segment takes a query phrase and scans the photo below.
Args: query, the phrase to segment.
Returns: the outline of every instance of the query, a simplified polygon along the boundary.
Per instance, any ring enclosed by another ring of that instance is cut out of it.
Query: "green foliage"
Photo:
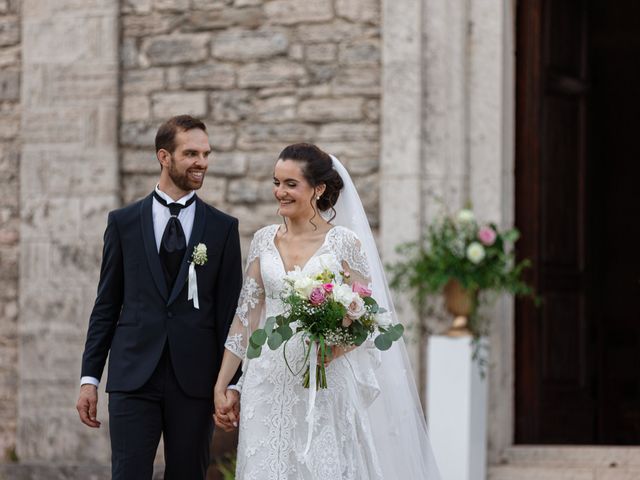
[[[236,468],[237,458],[235,454],[226,454],[223,458],[216,461],[214,465],[217,470],[222,474],[224,480],[235,480],[235,472]]]
[[[457,279],[465,289],[478,293],[485,291],[492,292],[505,292],[520,296],[534,296],[532,288],[523,280],[523,272],[531,263],[527,260],[517,262],[513,250],[513,244],[519,237],[519,232],[514,228],[501,233],[495,224],[479,225],[471,211],[463,209],[456,217],[444,216],[427,227],[423,241],[407,243],[399,246],[397,250],[401,257],[400,261],[388,267],[391,273],[391,287],[397,290],[410,292],[414,303],[420,308],[427,304],[429,295],[440,292],[450,279]],[[486,332],[486,327],[481,319],[475,316],[475,310],[470,321],[470,328],[476,337]]]

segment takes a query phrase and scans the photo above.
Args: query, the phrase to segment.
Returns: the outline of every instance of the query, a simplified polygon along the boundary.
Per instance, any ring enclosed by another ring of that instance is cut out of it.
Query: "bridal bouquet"
[[[369,288],[357,282],[350,283],[350,276],[348,272],[335,273],[328,267],[314,274],[305,274],[298,267],[284,276],[286,287],[282,294],[282,300],[286,310],[281,314],[267,319],[263,328],[255,330],[250,338],[247,353],[248,358],[258,358],[265,343],[274,351],[284,343],[283,353],[288,367],[293,374],[299,374],[306,369],[302,385],[307,389],[314,376],[316,380],[316,389],[327,388],[325,360],[333,347],[346,347],[359,346],[376,333],[374,344],[380,350],[388,350],[394,342],[401,338],[404,328],[401,324],[390,325],[388,312],[381,308],[373,297]],[[299,372],[294,372],[289,365],[286,354],[286,345],[294,335],[301,334],[305,347],[305,355],[303,365]],[[319,257],[321,263],[331,261],[330,255]],[[310,361],[310,356],[317,353],[318,362]],[[311,370],[311,364],[316,365],[315,376]]]

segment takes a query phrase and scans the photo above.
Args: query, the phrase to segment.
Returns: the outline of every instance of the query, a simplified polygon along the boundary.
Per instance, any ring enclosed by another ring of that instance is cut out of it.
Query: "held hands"
[[[86,425],[93,428],[99,428],[101,424],[97,419],[97,407],[98,395],[96,386],[89,384],[85,384],[80,387],[80,392],[76,407],[81,421]]]
[[[214,420],[217,427],[221,428],[226,432],[232,431],[237,428],[240,417],[240,411],[239,392],[232,389],[220,389],[216,388],[214,391],[214,403],[215,407]]]

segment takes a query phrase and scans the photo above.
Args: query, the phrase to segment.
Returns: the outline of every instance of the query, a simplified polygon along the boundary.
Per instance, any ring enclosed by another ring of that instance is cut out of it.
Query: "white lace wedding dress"
[[[309,400],[309,389],[302,388],[302,374],[293,375],[285,363],[282,346],[273,352],[265,345],[259,358],[248,361],[242,378],[241,413],[236,480],[338,480],[368,480],[383,479],[366,410],[380,392],[374,372],[380,357],[373,346],[366,344],[331,362],[327,368],[328,388],[319,390],[316,397],[310,448],[305,456],[309,425],[305,419]],[[235,319],[231,327],[225,347],[244,360],[248,338],[253,330],[262,326],[267,317],[280,314],[284,310],[279,294],[283,290],[284,264],[274,242],[279,225],[272,225],[259,230],[254,236],[247,261],[246,275]],[[367,284],[369,279],[369,265],[356,235],[346,227],[335,226],[327,233],[323,244],[302,268],[304,273],[314,273],[327,266],[337,273],[341,270],[350,272],[353,279]],[[296,372],[302,367],[304,347],[295,335],[285,348],[290,367]]]

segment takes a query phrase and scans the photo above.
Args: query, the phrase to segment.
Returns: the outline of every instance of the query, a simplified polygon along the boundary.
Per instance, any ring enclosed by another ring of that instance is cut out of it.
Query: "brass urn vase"
[[[443,291],[446,310],[454,316],[453,326],[445,333],[449,336],[455,337],[464,336],[471,336],[472,334],[468,327],[468,321],[469,317],[473,311],[477,298],[477,293],[471,290],[465,289],[458,280],[451,278],[444,287]]]

